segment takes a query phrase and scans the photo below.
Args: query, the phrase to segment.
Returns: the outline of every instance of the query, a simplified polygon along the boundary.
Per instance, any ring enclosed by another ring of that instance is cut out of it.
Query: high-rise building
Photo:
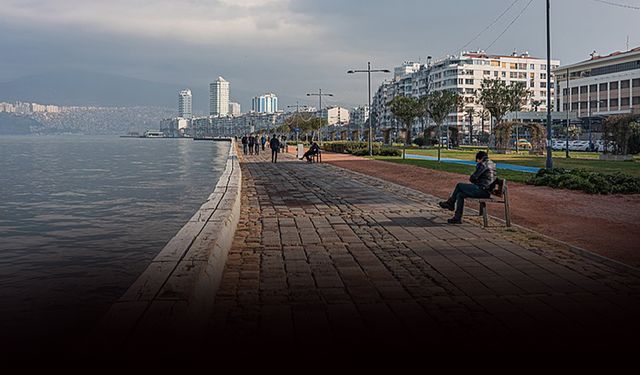
[[[239,103],[233,102],[229,102],[229,107],[228,111],[229,115],[234,116],[240,116],[241,114],[241,106]]]
[[[278,99],[276,95],[272,93],[266,93],[266,94],[252,98],[252,111],[259,113],[274,113],[278,111]]]
[[[228,115],[229,111],[229,88],[230,86],[228,81],[221,77],[219,77],[216,81],[210,84],[210,116],[224,116]]]
[[[192,94],[190,89],[187,89],[180,91],[178,101],[178,117],[185,118],[189,119],[193,117],[192,106]]]

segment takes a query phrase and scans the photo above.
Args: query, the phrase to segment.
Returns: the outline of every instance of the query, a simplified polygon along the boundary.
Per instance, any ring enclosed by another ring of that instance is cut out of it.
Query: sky
[[[466,50],[488,49],[489,53],[508,54],[514,51],[529,51],[533,56],[546,57],[545,0],[422,1],[414,0],[111,0],[0,0],[0,81],[8,81],[23,76],[73,69],[121,75],[157,82],[180,84],[186,87],[205,87],[220,75],[231,82],[231,99],[239,101],[246,111],[252,93],[274,92],[281,97],[280,107],[296,103],[315,105],[317,100],[305,95],[320,88],[335,95],[326,99],[326,104],[357,105],[367,102],[367,75],[347,75],[346,70],[366,68],[367,61],[371,61],[373,68],[391,69],[407,60],[424,62],[428,55],[438,58],[455,53],[470,41]],[[640,0],[613,0],[609,2],[631,6],[625,8],[595,0],[551,0],[552,56],[563,64],[585,60],[594,49],[603,54],[626,49],[627,37],[631,48],[640,45],[640,9]],[[389,75],[377,74],[373,78],[373,90]],[[234,89],[245,94],[234,98]]]

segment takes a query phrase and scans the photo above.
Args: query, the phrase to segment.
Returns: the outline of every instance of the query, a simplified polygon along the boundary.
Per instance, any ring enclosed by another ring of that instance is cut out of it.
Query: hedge
[[[611,174],[607,174],[579,169],[571,170],[558,168],[550,170],[546,169],[541,169],[528,183],[532,185],[575,190],[580,190],[590,194],[635,194],[640,193],[640,178],[619,172]]]

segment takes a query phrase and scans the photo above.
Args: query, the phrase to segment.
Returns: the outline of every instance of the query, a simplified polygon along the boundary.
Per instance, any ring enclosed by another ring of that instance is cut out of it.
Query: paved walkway
[[[640,332],[637,318],[640,312],[640,278],[567,252],[558,252],[543,248],[529,249],[471,223],[455,226],[445,225],[448,214],[436,207],[436,198],[404,187],[325,164],[306,164],[284,154],[278,164],[267,163],[267,153],[242,158],[243,196],[240,223],[216,299],[216,307],[211,326],[211,342],[244,353],[254,350],[264,353],[289,350],[323,349],[329,351],[423,351],[427,349],[490,351],[495,348],[514,350],[535,350],[608,349],[620,347],[636,351],[637,346],[625,346],[628,340],[635,340]]]

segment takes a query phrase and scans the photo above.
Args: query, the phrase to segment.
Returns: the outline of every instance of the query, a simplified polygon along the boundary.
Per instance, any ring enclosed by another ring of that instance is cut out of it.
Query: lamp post
[[[553,164],[551,145],[552,140],[551,109],[551,49],[550,26],[550,0],[546,0],[546,22],[547,44],[547,114],[547,146],[546,165],[546,169],[553,169]]]
[[[319,88],[318,93],[308,93],[305,95],[310,96],[318,96],[319,100],[319,106],[318,110],[321,114],[322,108],[322,97],[325,96],[333,97],[335,95],[328,93],[323,93],[321,88],[320,90]],[[321,131],[321,128],[319,128],[318,133],[318,139],[321,145],[322,145]]]
[[[304,108],[308,108],[308,106],[304,105],[299,105],[298,101],[296,101],[296,105],[289,105],[285,108],[296,108],[296,121],[298,120],[299,120],[299,110],[301,107]],[[295,131],[296,135],[296,143],[300,142],[299,141],[298,134],[299,136],[299,131]],[[296,126],[298,127],[299,126],[296,122]]]
[[[386,69],[376,69],[372,70],[370,61],[369,63],[368,61],[366,70],[350,70],[347,72],[348,74],[361,73],[368,73],[368,100],[369,114],[368,118],[369,130],[368,142],[369,154],[371,156],[373,155],[372,146],[372,140],[373,134],[371,119],[371,115],[372,111],[371,106],[371,73],[390,73],[390,70]]]

